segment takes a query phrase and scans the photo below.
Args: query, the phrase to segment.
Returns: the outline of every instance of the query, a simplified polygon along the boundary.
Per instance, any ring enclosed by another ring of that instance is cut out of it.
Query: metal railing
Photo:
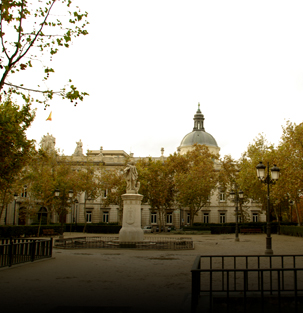
[[[36,260],[52,257],[52,248],[53,242],[52,238],[48,239],[14,239],[0,239],[0,268],[6,266],[10,267],[13,265],[22,263],[27,262],[32,262]]]
[[[142,249],[140,250],[149,249],[155,249],[159,250],[163,249],[168,250],[184,250],[193,249],[194,247],[192,238],[184,237],[175,238],[169,237],[157,237],[159,238],[151,237],[145,237],[144,241],[136,242],[120,242],[118,237],[109,237],[73,237],[69,238],[55,239],[54,243],[54,247],[59,248],[73,249],[78,248],[99,248],[118,249],[125,248]]]
[[[236,256],[228,255],[212,256],[209,255],[205,256],[199,256],[196,258],[191,271],[192,275],[192,312],[196,312],[202,300],[204,304],[204,312],[232,312],[236,310],[235,303],[241,303],[241,310],[246,312],[250,305],[252,312],[260,309],[264,312],[268,303],[268,299],[275,299],[278,312],[282,310],[283,306],[288,305],[289,312],[299,312],[299,301],[303,294],[303,255],[240,255]],[[293,310],[289,309],[293,304]]]

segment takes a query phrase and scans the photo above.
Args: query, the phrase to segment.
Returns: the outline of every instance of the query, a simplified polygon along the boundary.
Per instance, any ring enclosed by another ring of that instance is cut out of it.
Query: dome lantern
[[[193,119],[194,119],[194,126],[193,131],[205,131],[204,126],[204,116],[201,111],[200,108],[200,103],[198,103],[198,109]]]
[[[210,152],[217,154],[219,153],[220,149],[214,137],[210,134],[205,131],[204,124],[204,116],[201,111],[200,108],[200,103],[198,103],[198,109],[195,114],[193,119],[194,121],[194,127],[192,132],[187,134],[182,140],[180,145],[178,148],[178,150],[180,154],[184,154],[188,151],[191,150],[194,144],[206,145],[209,148]]]

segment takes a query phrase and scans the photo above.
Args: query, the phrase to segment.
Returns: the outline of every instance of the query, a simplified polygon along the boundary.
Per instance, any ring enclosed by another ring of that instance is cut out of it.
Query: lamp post
[[[231,200],[235,202],[236,206],[236,222],[235,237],[235,241],[239,241],[239,236],[238,219],[238,206],[239,202],[243,199],[243,191],[240,190],[239,193],[236,186],[235,191],[232,190],[230,193]]]
[[[269,164],[267,161],[267,175],[265,178],[265,171],[266,167],[261,161],[256,167],[257,171],[257,175],[258,177],[261,182],[267,184],[267,213],[266,217],[267,223],[267,228],[266,247],[265,254],[273,254],[272,245],[271,231],[270,212],[270,187],[269,189],[270,184],[274,184],[279,178],[279,174],[280,170],[275,164],[271,169],[271,176],[270,178],[269,171]]]
[[[15,225],[15,221],[16,207],[16,203],[18,196],[19,195],[15,193],[14,196],[14,201],[15,199],[14,204],[14,210],[13,221],[13,225]]]
[[[70,234],[71,232],[71,228],[73,216],[72,205],[73,205],[72,200],[73,194],[73,190],[69,190],[68,194],[69,200],[70,198],[71,208],[71,217],[70,230]]]
[[[75,210],[75,205],[79,203],[77,199],[74,201],[75,216],[75,222],[76,232],[77,230],[77,216],[78,214],[77,215],[78,208],[77,206]]]

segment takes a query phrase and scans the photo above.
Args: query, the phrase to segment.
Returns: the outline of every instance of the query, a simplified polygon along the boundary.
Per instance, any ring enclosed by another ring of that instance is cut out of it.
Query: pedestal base
[[[134,228],[129,227],[125,227],[121,229],[119,233],[119,241],[122,242],[139,242],[144,240],[144,233],[142,229]]]
[[[141,227],[141,203],[143,196],[139,194],[122,194],[123,206],[123,212],[122,227],[119,233],[119,242],[138,242],[144,240],[144,233]]]

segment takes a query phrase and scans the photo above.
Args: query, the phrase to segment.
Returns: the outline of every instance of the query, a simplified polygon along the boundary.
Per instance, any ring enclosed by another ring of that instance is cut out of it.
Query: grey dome
[[[194,121],[194,126],[193,131],[185,136],[181,142],[180,146],[179,148],[187,146],[191,146],[195,144],[197,144],[209,146],[218,147],[217,143],[213,136],[206,132],[204,126],[204,116],[201,111],[200,108],[200,103],[198,103],[198,109],[193,119]]]
[[[189,146],[191,146],[195,144],[199,144],[202,145],[218,147],[217,143],[213,136],[206,132],[201,130],[197,130],[199,131],[193,131],[185,136],[181,142],[180,147]]]

